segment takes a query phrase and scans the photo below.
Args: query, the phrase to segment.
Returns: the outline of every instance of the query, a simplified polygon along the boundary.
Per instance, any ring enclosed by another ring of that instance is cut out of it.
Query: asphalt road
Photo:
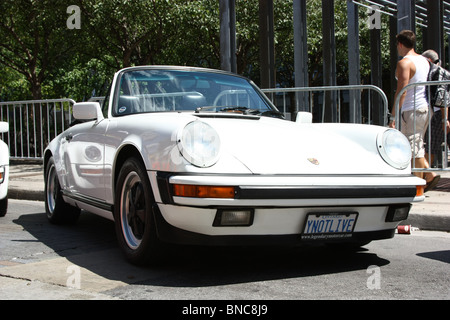
[[[43,202],[10,200],[8,214],[0,220],[0,299],[69,299],[180,300],[185,301],[172,312],[181,313],[190,305],[184,300],[242,300],[257,301],[261,312],[261,303],[272,300],[300,300],[351,299],[386,300],[391,299],[448,300],[450,296],[450,234],[445,232],[415,231],[408,235],[398,234],[392,239],[373,242],[356,252],[343,251],[328,247],[278,248],[202,248],[184,247],[172,250],[173,258],[157,267],[136,267],[125,261],[117,245],[112,222],[88,213],[83,214],[76,226],[57,226],[49,224],[45,216]]]

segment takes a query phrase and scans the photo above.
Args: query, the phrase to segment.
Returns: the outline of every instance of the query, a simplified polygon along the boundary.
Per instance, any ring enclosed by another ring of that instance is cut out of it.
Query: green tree
[[[134,65],[153,64],[157,63],[159,55],[172,42],[178,31],[178,26],[176,18],[179,7],[185,1],[177,0],[127,0],[112,0],[106,1],[84,0],[77,0],[82,12],[82,30],[87,34],[85,38],[90,41],[86,45],[86,53],[112,67],[117,69]]]
[[[14,70],[9,68],[4,65],[0,64],[0,101],[14,101],[26,99],[29,95],[28,85],[27,82],[23,76]]]
[[[2,0],[0,4],[0,12],[2,12],[0,23],[0,63],[24,76],[29,86],[32,99],[42,99],[42,85],[51,74],[67,57],[72,46],[67,40],[66,16],[61,14],[68,7],[58,0]]]
[[[5,70],[15,70],[1,80],[1,98],[12,97],[16,99],[70,97],[76,100],[85,100],[93,94],[102,94],[115,71],[123,67],[148,64],[170,64],[220,68],[220,40],[219,1],[215,0],[4,0],[0,2],[0,64]],[[259,0],[236,0],[237,73],[250,77],[258,84],[260,75],[259,56]],[[276,79],[281,87],[294,87],[293,5],[292,0],[274,0]],[[307,0],[307,13],[309,82],[311,86],[322,85],[322,0]],[[336,60],[338,84],[346,84],[348,80],[347,31],[346,1],[335,1]],[[360,8],[361,79],[370,79],[370,38],[366,21],[368,12]],[[382,36],[383,71],[389,75],[389,48],[387,19],[383,15]],[[65,25],[69,15],[66,11],[69,5],[77,5],[81,10],[81,29],[70,29]]]

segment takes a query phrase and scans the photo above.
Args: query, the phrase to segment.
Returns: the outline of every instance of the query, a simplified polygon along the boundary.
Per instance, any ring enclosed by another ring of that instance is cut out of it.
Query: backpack
[[[440,84],[434,85],[429,86],[430,92],[430,102],[431,106],[439,107],[444,108],[450,106],[450,84]],[[450,80],[450,72],[443,68],[433,63],[430,63],[430,72],[429,70],[427,81],[445,81]]]

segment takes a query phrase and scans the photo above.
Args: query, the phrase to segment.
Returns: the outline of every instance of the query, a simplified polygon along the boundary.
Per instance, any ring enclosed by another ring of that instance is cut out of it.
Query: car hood
[[[384,132],[387,128],[368,125],[346,124],[303,124],[271,118],[262,117],[258,119],[222,119],[218,118],[202,119],[217,130],[221,138],[222,151],[238,160],[254,174],[391,174],[398,174],[400,170],[392,168],[379,156],[376,143],[377,135]]]

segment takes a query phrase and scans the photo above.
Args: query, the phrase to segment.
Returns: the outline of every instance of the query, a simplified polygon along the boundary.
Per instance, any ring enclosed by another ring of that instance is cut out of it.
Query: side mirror
[[[312,113],[310,112],[303,112],[301,111],[297,113],[296,119],[296,123],[312,123]]]
[[[8,122],[0,121],[0,133],[5,133],[9,131],[9,126]]]
[[[97,102],[82,102],[78,103],[73,104],[73,117],[78,120],[95,120],[99,121],[103,119],[103,115],[100,106],[101,105]]]

